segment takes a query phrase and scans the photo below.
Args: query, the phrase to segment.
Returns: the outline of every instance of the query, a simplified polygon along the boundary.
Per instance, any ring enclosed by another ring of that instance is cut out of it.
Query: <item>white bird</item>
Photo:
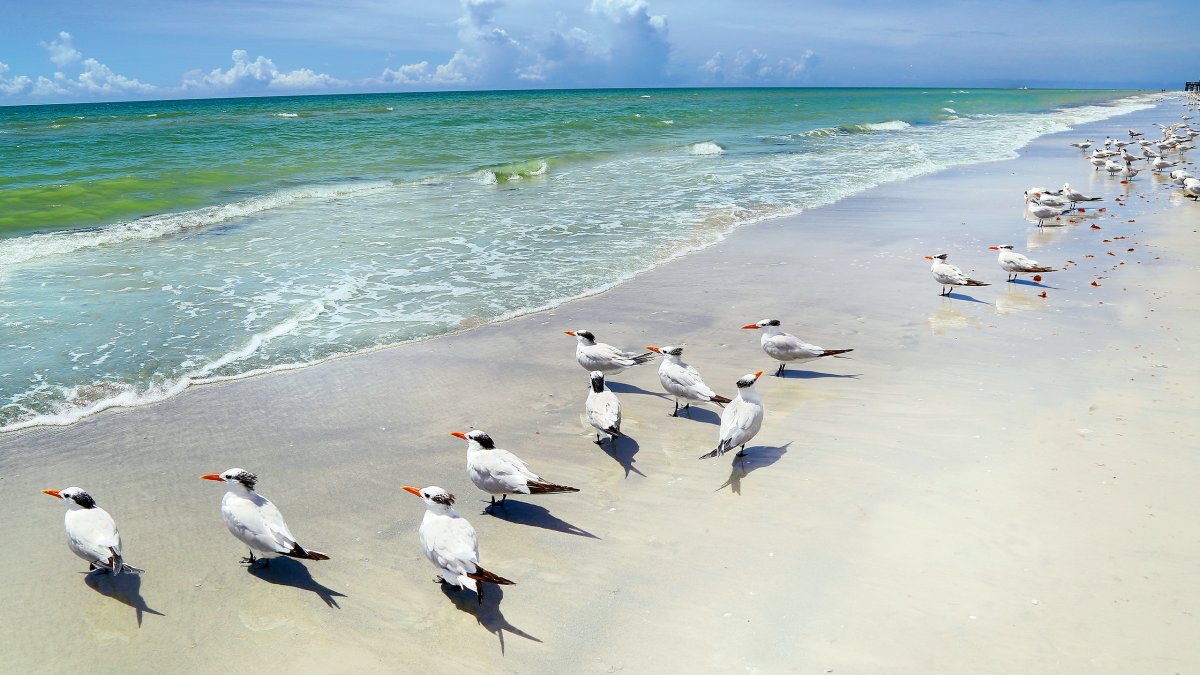
[[[854,349],[826,349],[809,343],[781,330],[781,323],[777,318],[741,326],[742,329],[762,330],[760,344],[765,354],[781,362],[775,375],[783,376],[787,362],[795,361],[801,363],[824,357],[835,356],[849,352]]]
[[[1081,143],[1071,143],[1070,145],[1079,149],[1082,151],[1085,151],[1092,146],[1093,141],[1090,139],[1085,139],[1085,141]]]
[[[275,554],[301,559],[318,560],[328,560],[329,556],[323,553],[306,549],[299,544],[286,524],[280,511],[272,502],[255,491],[257,476],[240,468],[231,468],[220,474],[203,474],[200,478],[224,483],[226,490],[221,502],[221,512],[225,523],[232,535],[251,549],[249,557],[241,559],[242,563],[252,565],[261,559],[263,566],[269,565],[269,559],[255,557],[255,550],[264,555]]]
[[[1183,186],[1188,178],[1193,178],[1192,174],[1185,169],[1176,169],[1169,174],[1172,181],[1179,186]]]
[[[948,263],[948,254],[943,253],[935,256],[925,256],[925,259],[934,261],[931,266],[930,271],[935,280],[943,286],[943,292],[939,295],[948,296],[955,286],[986,286],[991,284],[971,278],[965,274],[957,267]],[[950,287],[947,291],[946,286]]]
[[[1177,166],[1178,162],[1171,162],[1161,157],[1153,161],[1152,165],[1155,172],[1161,173],[1164,170],[1172,167]]]
[[[1002,269],[1009,273],[1008,281],[1014,281],[1018,274],[1026,273],[1030,274],[1045,273],[1058,271],[1054,268],[1044,266],[1022,254],[1013,251],[1013,245],[990,245],[989,250],[999,250],[998,262]]]
[[[1056,208],[1064,208],[1068,206],[1071,201],[1061,196],[1039,192],[1029,193],[1029,200],[1045,206]]]
[[[1062,195],[1069,200],[1071,206],[1081,202],[1099,201],[1104,199],[1102,197],[1094,196],[1089,196],[1072,189],[1069,183],[1064,183]]]
[[[1107,156],[1103,155],[1097,155],[1090,158],[1090,163],[1092,163],[1095,168],[1095,171],[1098,171],[1106,166],[1107,162]]]
[[[1139,172],[1139,170],[1133,168],[1131,164],[1127,164],[1126,166],[1121,169],[1119,173],[1127,180],[1129,180],[1136,176]]]
[[[719,456],[734,448],[740,447],[737,457],[745,456],[745,446],[761,429],[764,413],[762,398],[754,386],[763,371],[747,374],[737,381],[738,394],[730,404],[723,409],[719,440],[716,448],[699,458],[704,459]]]
[[[599,371],[592,371],[590,381],[590,389],[585,404],[585,413],[589,424],[597,430],[597,437],[596,444],[601,445],[601,433],[608,434],[610,438],[610,447],[614,447],[616,438],[625,435],[620,431],[621,419],[621,405],[615,394],[605,385],[604,375]]]
[[[479,566],[478,538],[475,529],[452,508],[455,500],[454,496],[440,487],[432,486],[422,489],[404,485],[402,489],[423,499],[427,508],[419,529],[419,540],[426,557],[440,572],[435,581],[463,588],[473,588],[481,605],[484,596],[482,583],[486,582],[501,585],[514,585],[513,581],[501,577]]]
[[[1193,198],[1195,200],[1200,200],[1200,179],[1193,178],[1189,177],[1184,180],[1183,186],[1183,190],[1186,196]]]
[[[1121,171],[1124,167],[1119,163],[1111,159],[1107,160],[1104,166],[1105,170],[1111,175],[1109,176],[1114,176]]]
[[[490,514],[496,503],[493,495],[502,494],[501,506],[508,494],[550,494],[578,492],[577,488],[549,483],[530,470],[525,462],[509,451],[497,448],[489,435],[480,430],[473,430],[467,433],[451,432],[452,436],[468,441],[467,466],[469,479],[481,490],[491,495],[491,501],[485,512]]]
[[[719,406],[729,403],[731,399],[718,395],[704,383],[699,372],[682,360],[683,346],[668,345],[661,348],[654,346],[646,346],[649,350],[662,354],[664,359],[660,364],[658,373],[661,385],[674,399],[675,409],[671,415],[673,417],[677,416],[680,408],[679,399],[685,400],[684,410],[689,409],[692,403],[713,403]]]
[[[71,487],[61,490],[42,490],[43,493],[63,500],[68,508],[65,517],[65,533],[68,546],[72,552],[89,563],[89,570],[103,569],[115,575],[123,572],[137,574],[145,571],[125,563],[121,551],[121,539],[114,520],[105,510],[97,506],[93,498],[79,487]]]
[[[652,353],[639,354],[621,350],[609,344],[596,342],[595,337],[589,330],[570,330],[563,333],[577,337],[576,360],[587,371],[600,371],[604,373],[616,373],[633,366],[643,364],[652,360],[656,356]]]
[[[1035,200],[1031,204],[1029,208],[1030,214],[1037,218],[1039,227],[1043,225],[1043,221],[1047,219],[1059,217],[1066,211],[1061,208],[1044,205]]]

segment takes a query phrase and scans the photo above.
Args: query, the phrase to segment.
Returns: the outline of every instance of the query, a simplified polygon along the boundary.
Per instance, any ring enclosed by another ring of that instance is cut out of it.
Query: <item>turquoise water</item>
[[[67,423],[107,407],[159,400],[193,384],[283,368],[438,334],[549,306],[610,285],[682,253],[713,243],[739,224],[797,212],[879,184],[961,164],[1005,158],[1039,135],[1151,105],[1140,93],[1110,91],[972,90],[720,89],[503,92],[235,99],[0,108],[0,409],[0,429]]]

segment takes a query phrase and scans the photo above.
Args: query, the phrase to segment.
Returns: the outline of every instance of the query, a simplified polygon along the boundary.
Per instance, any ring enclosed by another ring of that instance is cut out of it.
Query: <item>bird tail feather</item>
[[[1028,271],[1035,273],[1045,273],[1057,271],[1057,269],[1049,267],[1041,266],[1035,266]]]
[[[639,365],[647,363],[653,360],[657,355],[655,352],[647,352],[637,356],[632,357],[633,362],[634,360],[635,365]]]
[[[466,574],[470,579],[501,585],[515,585],[515,582],[499,576],[477,565],[476,566],[476,572]]]
[[[721,405],[727,404],[732,402],[732,399],[723,396],[717,395],[713,395],[710,399],[710,401],[716,404]]]
[[[987,286],[992,284],[985,282],[973,279],[969,279],[965,285],[968,286]]]
[[[287,552],[283,552],[283,555],[294,558],[314,560],[327,560],[331,559],[328,555],[317,551],[306,550],[297,543],[294,543],[292,549]]]
[[[578,492],[579,489],[572,487],[541,482],[529,482],[528,486],[530,494],[548,494],[561,493]]]
[[[716,448],[709,452],[699,457],[699,459],[706,459],[721,456],[726,452],[727,448],[725,448],[724,444],[719,444]]]
[[[853,349],[827,349],[822,352],[820,356],[835,356],[841,354],[847,353],[853,351]]]

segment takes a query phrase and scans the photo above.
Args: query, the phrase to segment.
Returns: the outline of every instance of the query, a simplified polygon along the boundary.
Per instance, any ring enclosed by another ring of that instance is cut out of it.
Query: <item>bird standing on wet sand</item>
[[[451,431],[451,435],[468,441],[467,464],[468,474],[473,483],[481,490],[492,495],[490,504],[485,509],[485,513],[491,513],[496,504],[495,495],[502,494],[501,506],[508,494],[550,494],[578,492],[577,488],[548,483],[530,470],[524,461],[509,451],[497,448],[489,435],[480,430],[473,430],[467,433]]]
[[[610,438],[610,447],[614,447],[616,438],[625,435],[620,431],[621,419],[621,405],[615,394],[605,385],[604,376],[600,371],[592,371],[590,379],[590,390],[585,403],[585,412],[588,423],[598,431],[596,445],[602,445],[601,433],[608,434]]]
[[[100,508],[88,493],[77,487],[71,487],[61,490],[42,490],[43,493],[63,500],[68,508],[65,518],[65,532],[68,546],[72,552],[89,563],[89,570],[103,569],[114,575],[124,572],[136,574],[145,571],[124,562],[121,552],[121,539],[114,520],[104,509]]]
[[[419,539],[426,557],[439,571],[437,582],[475,590],[480,604],[484,598],[482,582],[513,586],[514,582],[499,576],[479,566],[478,538],[475,529],[452,508],[455,500],[454,496],[440,487],[432,486],[421,489],[409,485],[401,488],[425,501],[426,511],[419,529]]]
[[[1053,272],[1058,270],[1043,265],[1013,250],[1013,245],[990,245],[989,250],[999,250],[998,262],[1002,269],[1009,273],[1007,281],[1014,281],[1018,274],[1033,274]]]
[[[609,344],[596,342],[594,335],[588,330],[576,330],[563,332],[568,335],[575,336],[577,340],[576,358],[578,363],[587,371],[599,371],[603,373],[616,373],[633,366],[646,363],[653,359],[655,355],[651,352],[640,354],[623,351]]]
[[[664,355],[658,372],[661,385],[675,399],[675,409],[671,415],[673,417],[678,416],[679,408],[679,399],[685,400],[684,409],[689,409],[692,402],[699,403],[713,403],[719,406],[730,403],[731,399],[718,395],[704,383],[698,371],[682,360],[683,346],[668,345],[661,348],[654,346],[646,346],[649,350]]]
[[[276,506],[266,498],[255,491],[257,476],[239,468],[232,468],[220,474],[211,473],[200,476],[201,479],[224,482],[226,490],[222,500],[221,510],[224,521],[231,534],[251,549],[249,557],[241,559],[242,563],[252,565],[262,559],[262,566],[269,566],[269,559],[256,557],[253,552],[257,551],[263,554],[278,554],[289,557],[313,560],[328,560],[329,556],[321,552],[308,550],[299,545]]]
[[[959,268],[948,263],[948,254],[943,253],[935,256],[925,256],[925,259],[934,261],[931,266],[930,271],[935,280],[943,286],[942,296],[948,296],[955,286],[986,286],[991,284],[971,278],[963,273]]]
[[[1068,183],[1064,183],[1062,193],[1070,202],[1070,206],[1074,207],[1079,202],[1101,201],[1104,198],[1097,196],[1089,196],[1073,189]]]
[[[762,398],[754,386],[763,371],[747,375],[737,381],[738,395],[723,411],[718,446],[699,458],[704,459],[719,456],[736,447],[741,447],[736,457],[743,457],[745,453],[745,446],[761,429],[764,413]]]
[[[741,329],[759,329],[763,331],[760,341],[763,352],[781,362],[775,376],[783,376],[787,362],[795,361],[801,363],[824,357],[835,356],[849,352],[854,349],[827,349],[807,343],[792,335],[781,330],[781,322],[776,318],[742,326]]]

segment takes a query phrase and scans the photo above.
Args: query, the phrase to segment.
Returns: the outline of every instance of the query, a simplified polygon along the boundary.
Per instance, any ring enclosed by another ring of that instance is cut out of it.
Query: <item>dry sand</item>
[[[1179,104],[1168,101],[1157,109],[1101,122],[1032,143],[1020,159],[960,168],[871,190],[801,216],[745,227],[717,246],[662,266],[601,295],[496,325],[296,371],[196,388],[158,405],[0,437],[0,500],[5,512],[3,666],[5,672],[430,671],[970,673],[1194,672],[1200,665],[1200,459],[1197,455],[1197,236],[1200,208],[1145,172],[1127,187],[1093,170],[1066,142],[1177,119]],[[596,448],[580,419],[588,376],[573,361],[574,340],[561,331],[582,327],[619,346],[686,342],[686,356],[726,396],[740,374],[774,366],[740,325],[779,317],[787,330],[826,347],[854,347],[852,357],[762,379],[768,417],[747,458],[696,459],[715,445],[719,410],[671,420],[652,365],[615,377],[630,436],[613,457]],[[303,543],[333,555],[326,563],[276,562],[269,571],[250,573],[236,562],[246,551],[226,532],[218,511],[222,488],[197,476],[233,466],[254,470]],[[483,564],[518,585],[491,589],[482,609],[465,593],[441,592],[415,540],[423,504],[398,488],[405,484],[445,486],[480,533]],[[139,583],[84,576],[62,540],[62,506],[37,491],[81,485],[118,519],[129,561],[148,570]],[[482,496],[465,477],[465,446],[448,432],[480,427],[551,480],[581,487],[581,493],[511,500],[506,520],[479,515]],[[1021,218],[1022,190],[1064,181],[1108,199],[1083,222],[1039,230]],[[1007,283],[987,245],[1010,242],[1047,264],[1079,263],[1045,278],[1046,289]],[[921,256],[942,252],[995,285],[942,299]],[[1127,207],[1112,201],[1128,188]]]

